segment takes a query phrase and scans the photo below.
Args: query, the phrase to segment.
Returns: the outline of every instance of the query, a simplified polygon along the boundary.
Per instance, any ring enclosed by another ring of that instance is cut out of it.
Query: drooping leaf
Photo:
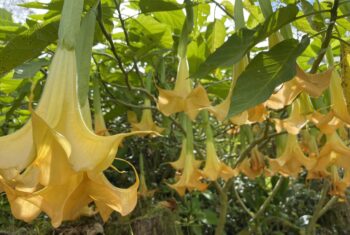
[[[274,32],[278,30],[285,25],[293,21],[298,12],[298,8],[294,5],[289,5],[286,7],[280,8],[275,12],[262,24],[251,30],[243,28],[235,33],[220,47],[212,54],[208,57],[206,61],[201,65],[196,73],[191,76],[196,78],[205,76],[211,71],[221,66],[228,66],[233,64],[237,62],[255,45],[263,40]]]
[[[296,73],[296,59],[305,49],[309,43],[309,39],[305,37],[300,43],[294,39],[290,39],[283,41],[275,46],[269,52],[261,52],[252,60],[243,73],[239,76],[231,98],[231,103],[228,117],[231,117],[267,100],[278,85],[293,78]]]
[[[145,13],[161,11],[167,11],[178,10],[184,8],[184,5],[179,4],[174,0],[140,0],[139,5],[142,12]]]
[[[43,23],[44,24],[39,24],[34,27],[27,30],[23,32],[19,35],[11,40],[0,52],[0,76],[28,60],[38,56],[41,52],[44,49],[50,44],[57,40],[57,34],[60,16],[57,16]]]

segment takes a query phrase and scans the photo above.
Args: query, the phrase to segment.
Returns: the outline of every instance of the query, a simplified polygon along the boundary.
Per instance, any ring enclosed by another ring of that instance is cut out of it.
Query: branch
[[[326,34],[321,46],[320,52],[318,55],[318,56],[314,62],[310,71],[310,73],[316,73],[319,66],[323,59],[332,37],[333,28],[334,28],[337,18],[337,11],[339,3],[339,0],[334,0],[334,4],[331,10],[331,14],[329,26],[328,26]]]
[[[120,4],[118,4],[117,0],[114,0],[114,2],[116,6],[116,8],[118,15],[119,20],[121,24],[121,27],[123,31],[125,38],[125,39],[127,46],[131,48],[131,45],[125,24],[125,22],[122,16],[120,8]],[[144,82],[141,76],[141,74],[137,65],[137,62],[135,58],[133,57],[132,56],[133,64],[134,64],[133,67],[134,68],[139,79],[141,83],[141,86],[144,87]]]
[[[119,68],[122,72],[123,73],[125,82],[129,90],[131,90],[131,86],[129,82],[129,79],[128,74],[125,70],[123,66],[121,58],[118,54],[114,45],[114,43],[112,37],[107,31],[104,25],[102,18],[102,9],[101,2],[99,2],[98,6],[98,10],[97,21],[102,32],[106,39],[110,45],[110,48],[118,64]]]
[[[288,133],[284,131],[279,133],[265,134],[260,138],[253,141],[240,155],[234,165],[233,168],[236,168],[248,155],[253,148],[257,145],[261,143],[274,137],[280,135]]]
[[[208,1],[213,3],[218,7],[224,12],[226,12],[224,13],[228,15],[226,16],[228,16],[232,19],[235,20],[233,15],[226,10],[223,6],[216,1],[214,0],[212,0]]]
[[[257,212],[255,213],[254,217],[253,217],[251,222],[253,222],[255,220],[264,213],[266,209],[271,202],[274,197],[275,196],[282,185],[284,181],[284,177],[282,175],[277,182],[271,193],[261,206]]]

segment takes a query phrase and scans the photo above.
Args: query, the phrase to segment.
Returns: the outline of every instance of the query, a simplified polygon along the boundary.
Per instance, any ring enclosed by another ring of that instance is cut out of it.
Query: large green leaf
[[[230,117],[240,113],[263,102],[268,99],[278,85],[291,79],[295,76],[296,70],[296,59],[305,49],[309,43],[309,38],[305,37],[300,43],[294,39],[289,39],[282,42],[273,47],[270,51],[259,53],[249,64],[244,72],[239,76],[231,98],[231,103],[228,117]]]
[[[57,34],[59,23],[60,16],[57,16],[43,23],[44,24],[39,24],[23,32],[16,37],[11,40],[0,52],[0,76],[3,74],[20,65],[26,61],[40,55],[41,51],[47,47],[50,44],[57,40]]]
[[[162,11],[167,11],[178,10],[184,8],[184,5],[179,4],[174,0],[140,0],[139,4],[140,8],[143,13],[153,12]]]
[[[286,7],[280,8],[275,12],[262,24],[251,30],[244,28],[240,29],[235,33],[220,47],[212,54],[208,57],[206,61],[201,65],[196,73],[191,76],[196,78],[205,76],[211,71],[221,66],[228,66],[233,64],[239,61],[253,46],[262,41],[267,37],[287,24],[294,20],[299,10],[296,5],[289,5]]]

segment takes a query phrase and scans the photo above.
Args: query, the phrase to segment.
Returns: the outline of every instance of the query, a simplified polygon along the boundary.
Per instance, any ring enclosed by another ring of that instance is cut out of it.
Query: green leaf
[[[0,76],[5,73],[31,59],[40,55],[41,52],[50,44],[57,40],[57,35],[60,17],[57,16],[41,24],[38,24],[34,27],[30,28],[11,40],[0,52]]]
[[[249,64],[244,72],[239,76],[231,98],[231,103],[228,117],[231,117],[240,113],[263,102],[268,99],[278,85],[291,79],[295,76],[296,70],[296,59],[305,49],[309,43],[309,38],[305,37],[299,42],[294,39],[289,39],[282,42],[273,47],[270,51],[259,53]]]
[[[201,65],[196,73],[191,76],[197,78],[203,77],[213,70],[221,66],[229,66],[238,62],[253,46],[262,41],[267,37],[285,25],[293,21],[298,13],[298,8],[294,5],[290,5],[279,9],[270,16],[263,24],[258,26],[252,30],[247,29],[243,28],[235,33],[220,47],[212,54],[208,57],[206,61]]]
[[[44,59],[40,59],[40,60],[28,62],[29,63],[24,63],[24,64],[17,67],[16,68],[13,78],[17,79],[20,78],[30,78],[34,77],[36,73],[40,70],[42,66],[46,66],[50,63],[48,61]]]
[[[207,35],[206,33],[207,39],[207,43],[210,53],[212,53],[219,47],[223,44],[226,36],[226,31],[225,26],[223,21],[219,20],[215,20],[215,21],[209,24],[207,30]]]
[[[161,11],[167,11],[178,10],[184,8],[184,5],[180,4],[173,0],[140,0],[139,5],[142,12],[145,13]]]
[[[145,45],[151,49],[151,48],[156,47],[171,48],[173,44],[173,40],[170,28],[169,26],[163,23],[161,23],[154,19],[153,17],[144,15],[140,15],[139,17],[132,21],[137,23],[133,25],[138,29],[138,33],[137,33],[139,37],[138,42],[143,41]]]

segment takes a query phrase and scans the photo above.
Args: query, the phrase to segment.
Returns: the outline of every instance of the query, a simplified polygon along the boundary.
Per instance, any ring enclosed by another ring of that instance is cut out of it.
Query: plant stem
[[[102,9],[101,2],[99,2],[98,6],[98,10],[97,21],[102,32],[104,36],[108,42],[110,46],[110,48],[113,54],[122,73],[123,73],[125,82],[129,90],[131,90],[131,86],[129,82],[129,79],[128,74],[124,68],[123,65],[121,57],[118,54],[114,45],[114,43],[112,37],[107,31],[104,25],[102,18]]]
[[[254,213],[251,211],[249,209],[245,204],[241,198],[238,191],[237,192],[236,188],[234,188],[234,192],[238,201],[242,207],[247,213],[248,214],[253,218],[254,217]]]
[[[284,181],[284,177],[282,175],[277,182],[271,193],[268,197],[260,207],[259,210],[255,213],[254,217],[253,217],[251,222],[255,221],[258,218],[264,213],[266,209],[269,205],[274,197],[275,196],[282,185]]]
[[[329,188],[329,183],[328,181],[324,181],[323,188],[322,186],[321,196],[319,201],[316,206],[313,214],[306,229],[306,235],[312,235],[316,234],[316,224],[321,215],[321,211],[323,211],[323,214],[329,207],[330,206],[324,207],[323,207],[325,203],[327,197],[327,193]],[[324,210],[322,209],[325,208]]]
[[[217,226],[215,230],[215,235],[220,235],[224,234],[224,231],[227,217],[228,203],[228,199],[227,192],[226,188],[222,188],[217,182],[214,182],[217,190],[219,194],[220,202],[220,211],[219,220]]]

